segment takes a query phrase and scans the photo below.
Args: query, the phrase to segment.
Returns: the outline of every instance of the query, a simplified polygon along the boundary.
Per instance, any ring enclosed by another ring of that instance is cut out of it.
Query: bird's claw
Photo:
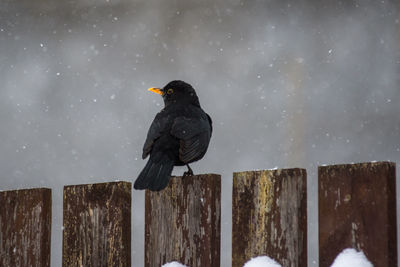
[[[189,176],[193,176],[193,172],[187,171],[183,173],[183,177]]]
[[[189,165],[185,165],[188,167],[188,171],[187,171],[183,173],[183,177],[189,176],[193,176],[194,175],[192,170]]]

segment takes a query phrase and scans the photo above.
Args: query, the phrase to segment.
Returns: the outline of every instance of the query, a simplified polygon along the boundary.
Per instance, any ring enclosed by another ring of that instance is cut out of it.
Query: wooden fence
[[[395,164],[390,162],[375,162],[371,163],[324,166],[318,167],[319,235],[319,262],[322,267],[329,266],[337,254],[346,248],[351,247],[362,250],[374,266],[397,266],[396,192],[395,187]],[[284,266],[307,266],[307,175],[305,169],[282,169],[274,170],[239,172],[233,174],[232,215],[232,267],[240,267],[253,256],[267,255],[275,259]],[[221,191],[221,176],[214,174],[187,177],[173,177],[167,188],[160,192],[146,192],[145,207],[145,267],[154,267],[175,260],[192,267],[220,267]],[[131,182],[113,182],[97,184],[64,186],[63,247],[62,266],[131,266]],[[51,190],[44,188],[0,192],[0,266],[50,266],[51,206]]]

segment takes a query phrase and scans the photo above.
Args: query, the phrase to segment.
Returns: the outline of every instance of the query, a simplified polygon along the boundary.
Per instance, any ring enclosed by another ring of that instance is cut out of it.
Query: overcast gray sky
[[[61,266],[62,185],[121,180],[133,181],[145,163],[141,158],[141,150],[150,123],[163,104],[158,95],[147,92],[147,87],[162,86],[173,79],[183,79],[195,87],[202,106],[214,120],[214,132],[208,153],[203,160],[191,166],[195,173],[222,173],[222,266],[230,266],[231,248],[231,208],[232,172],[257,169],[302,167],[308,170],[309,198],[309,266],[317,266],[317,165],[388,160],[400,163],[400,28],[399,4],[395,1],[326,1],[171,1],[86,0],[82,1],[17,1],[5,0],[0,2],[0,148],[1,190],[46,186],[53,189],[53,211],[52,266]],[[133,262],[143,266],[144,192],[133,191]],[[184,168],[175,168],[174,174],[182,175]]]

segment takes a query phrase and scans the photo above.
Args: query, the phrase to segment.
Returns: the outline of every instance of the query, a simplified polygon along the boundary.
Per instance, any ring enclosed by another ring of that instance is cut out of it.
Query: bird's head
[[[186,104],[191,104],[195,105],[200,106],[198,98],[195,91],[191,85],[183,81],[177,80],[170,82],[162,88],[149,88],[148,90],[156,93],[162,95],[166,107],[167,106],[175,103]]]

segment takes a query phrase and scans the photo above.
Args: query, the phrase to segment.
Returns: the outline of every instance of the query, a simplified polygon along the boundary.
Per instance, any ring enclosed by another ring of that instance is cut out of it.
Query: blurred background
[[[259,169],[303,167],[308,171],[309,266],[318,266],[317,165],[373,161],[393,161],[400,164],[400,5],[398,1],[296,1],[216,0],[212,1],[98,0],[63,1],[41,0],[3,0],[0,4],[0,190],[36,187],[48,187],[53,189],[53,225],[51,266],[61,266],[62,234],[62,190],[64,185],[121,180],[134,181],[145,163],[140,156],[147,131],[155,115],[164,105],[161,97],[147,91],[147,87],[162,86],[173,79],[182,79],[192,84],[197,91],[202,106],[214,120],[214,131],[209,150],[204,159],[192,165],[195,173],[222,173],[222,223],[221,266],[231,266],[231,212],[232,172]],[[144,191],[133,191],[132,230],[132,262],[143,267],[144,217]],[[186,169],[177,167],[173,174],[181,175]]]

